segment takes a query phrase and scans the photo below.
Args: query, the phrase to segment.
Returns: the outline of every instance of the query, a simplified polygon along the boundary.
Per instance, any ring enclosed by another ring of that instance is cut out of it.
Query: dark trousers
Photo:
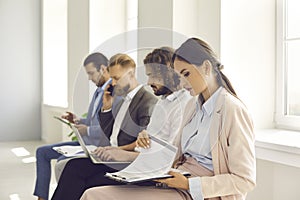
[[[118,171],[126,167],[129,164],[115,164],[111,165],[99,164],[95,164],[91,162],[90,158],[80,158],[76,159],[71,159],[66,165],[60,178],[56,189],[52,197],[52,200],[79,200],[84,191],[89,188],[97,186],[110,185],[118,185],[123,184],[116,181],[109,179],[104,176],[106,172],[110,172],[110,173]]]

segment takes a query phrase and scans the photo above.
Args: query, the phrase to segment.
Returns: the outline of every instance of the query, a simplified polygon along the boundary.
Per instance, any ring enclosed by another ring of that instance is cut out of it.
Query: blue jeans
[[[67,145],[77,146],[80,144],[77,142],[64,142],[62,143],[52,144],[39,147],[36,151],[36,183],[34,193],[34,195],[42,198],[48,200],[49,192],[49,188],[51,176],[51,161],[52,159],[56,159],[61,160],[66,158],[66,157],[52,149],[53,147],[57,147]]]

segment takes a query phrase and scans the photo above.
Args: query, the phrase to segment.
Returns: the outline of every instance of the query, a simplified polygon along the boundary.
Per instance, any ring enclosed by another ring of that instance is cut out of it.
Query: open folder
[[[114,180],[125,183],[131,184],[157,179],[173,177],[167,173],[172,170],[179,172],[179,170],[175,169],[171,169],[174,160],[177,152],[177,147],[173,146],[173,145],[152,136],[151,137],[151,147],[148,149],[142,149],[140,153],[137,157],[132,163],[122,170],[114,173],[106,173],[105,177],[106,176]],[[185,175],[190,175],[186,172],[181,172]]]

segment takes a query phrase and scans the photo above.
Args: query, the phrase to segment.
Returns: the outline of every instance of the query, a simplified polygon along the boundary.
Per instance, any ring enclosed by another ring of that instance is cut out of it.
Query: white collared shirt
[[[110,138],[111,147],[112,146],[118,146],[118,135],[120,131],[120,129],[126,113],[132,100],[137,93],[143,86],[142,84],[139,85],[131,91],[124,97],[124,101],[121,106],[116,116],[113,126],[112,134]]]
[[[203,166],[213,171],[212,157],[211,152],[210,137],[209,133],[210,125],[212,117],[212,113],[215,107],[215,103],[223,87],[221,87],[201,106],[197,101],[196,113],[191,122],[184,127],[182,135],[182,151],[185,155],[190,156],[194,158]]]
[[[149,124],[147,127],[147,133],[154,136],[169,142],[169,143],[173,143],[181,128],[184,115],[185,108],[187,103],[192,97],[187,90],[181,89],[183,90],[176,91],[164,98],[163,97],[158,101],[153,110]]]
[[[183,130],[181,143],[182,147],[182,151],[186,156],[190,156],[197,160],[198,163],[212,171],[213,171],[213,167],[211,151],[211,144],[209,132],[210,126],[211,126],[212,114],[215,108],[216,101],[221,92],[224,87],[220,87],[201,107],[199,101],[197,102],[196,113],[195,115],[189,124],[187,124]],[[189,183],[189,192],[194,200],[203,200],[202,187],[202,183],[200,177],[192,177],[188,179]]]

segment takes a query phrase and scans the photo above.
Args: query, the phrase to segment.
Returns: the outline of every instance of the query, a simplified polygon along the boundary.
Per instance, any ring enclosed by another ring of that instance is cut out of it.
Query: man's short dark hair
[[[155,49],[151,52],[145,57],[144,62],[145,66],[147,66],[151,67],[155,76],[160,76],[163,78],[164,82],[164,86],[173,91],[179,86],[180,82],[180,78],[178,74],[172,69],[172,58],[174,53],[174,49],[170,47],[163,47]]]
[[[93,53],[87,56],[87,57],[84,61],[83,65],[85,66],[91,63],[93,63],[95,66],[98,72],[100,69],[101,65],[108,66],[108,60],[102,53],[96,52],[97,53]]]

